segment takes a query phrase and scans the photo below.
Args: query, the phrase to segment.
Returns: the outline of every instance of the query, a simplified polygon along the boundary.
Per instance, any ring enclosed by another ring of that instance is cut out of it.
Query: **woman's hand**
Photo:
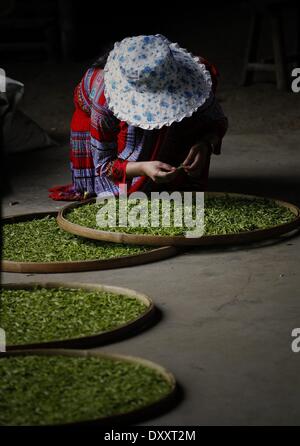
[[[172,181],[177,175],[177,169],[168,164],[158,161],[149,161],[143,163],[143,175],[145,175],[152,179],[155,183],[166,183]]]
[[[211,151],[209,144],[205,141],[201,141],[193,146],[190,150],[187,156],[182,165],[186,173],[192,176],[200,176],[204,169],[209,155]]]

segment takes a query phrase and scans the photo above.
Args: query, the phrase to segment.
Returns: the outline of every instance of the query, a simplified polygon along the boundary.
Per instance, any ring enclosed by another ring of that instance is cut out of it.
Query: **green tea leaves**
[[[279,205],[274,201],[261,198],[250,200],[246,198],[232,197],[228,195],[223,197],[210,197],[205,199],[205,231],[204,235],[218,235],[254,231],[252,230],[269,228],[275,225],[286,223],[294,219],[295,215],[288,209]],[[66,218],[71,222],[83,226],[95,229],[102,229],[114,232],[163,236],[183,236],[189,228],[184,226],[178,227],[171,223],[174,221],[174,203],[171,203],[171,215],[170,217],[171,225],[155,227],[150,225],[143,227],[123,227],[119,226],[106,228],[100,228],[97,224],[96,219],[96,215],[99,209],[99,205],[95,203],[91,203],[84,206],[80,206],[73,209],[67,213]],[[150,200],[149,202],[149,220],[151,217]],[[192,215],[195,213],[196,207],[194,206],[192,210]]]
[[[163,398],[172,390],[171,386],[163,376],[153,369],[135,363],[107,358],[66,356],[59,355],[52,356],[40,356],[34,355],[4,358],[0,358],[0,425],[39,425],[58,424],[89,420],[111,416],[142,408]]]
[[[129,255],[138,254],[151,250],[151,247],[116,244],[94,241],[90,241],[81,237],[75,236],[60,229],[57,224],[55,217],[48,216],[44,218],[24,222],[3,224],[3,245],[2,258],[6,260],[21,262],[44,262],[67,261],[74,261],[110,259]]]
[[[122,295],[101,291],[77,289],[52,288],[18,289],[11,289],[3,288],[0,295],[0,326],[6,330],[6,340],[9,345],[26,344],[44,342],[54,340],[75,338],[94,335],[101,332],[114,329],[146,313],[147,307],[137,299]]]

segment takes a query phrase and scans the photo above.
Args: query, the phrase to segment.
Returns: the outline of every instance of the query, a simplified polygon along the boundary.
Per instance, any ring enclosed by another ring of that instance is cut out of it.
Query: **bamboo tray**
[[[79,421],[61,424],[56,424],[51,426],[96,425],[105,426],[118,423],[120,424],[129,423],[131,424],[138,421],[158,415],[172,407],[176,401],[176,381],[174,375],[161,366],[151,361],[137,357],[128,356],[116,354],[101,353],[85,350],[44,349],[34,350],[27,350],[2,353],[0,356],[0,360],[8,357],[17,356],[28,356],[32,355],[47,356],[95,357],[100,358],[105,358],[118,361],[122,360],[127,362],[134,363],[148,367],[157,371],[170,386],[170,392],[158,401],[142,408],[125,413],[120,413],[116,415],[90,420]]]
[[[74,338],[52,340],[32,343],[13,345],[6,345],[6,350],[17,350],[41,348],[86,348],[98,346],[117,341],[134,334],[150,325],[155,320],[155,307],[151,299],[146,295],[130,289],[114,286],[110,286],[99,284],[94,284],[67,282],[41,282],[21,283],[12,283],[2,284],[2,288],[19,289],[32,289],[36,287],[41,288],[76,288],[86,290],[106,291],[122,295],[136,299],[146,305],[147,309],[142,315],[111,330],[104,331],[91,335]]]
[[[73,234],[91,239],[119,243],[141,245],[164,246],[199,246],[228,245],[257,242],[291,232],[300,227],[300,209],[296,206],[290,203],[280,200],[263,197],[235,193],[215,192],[208,192],[204,194],[208,197],[218,197],[227,196],[235,198],[242,198],[252,200],[262,198],[274,201],[280,206],[286,207],[295,215],[295,219],[287,223],[276,225],[269,228],[237,233],[221,235],[208,235],[200,237],[170,236],[157,236],[141,234],[142,235],[114,232],[94,229],[75,224],[66,219],[66,214],[72,209],[86,204],[95,202],[97,199],[91,199],[83,202],[70,204],[61,209],[57,218],[58,223],[61,228]]]
[[[176,248],[172,246],[166,246],[159,248],[155,248],[144,253],[125,256],[107,259],[76,261],[36,262],[20,262],[8,260],[1,260],[1,270],[6,272],[27,273],[56,273],[75,272],[97,270],[103,270],[140,265],[165,259],[173,256],[177,254]],[[2,220],[2,224],[9,223],[15,223],[39,219],[49,216],[57,216],[58,212],[54,211],[52,212],[44,212],[21,214],[15,216],[3,218]]]

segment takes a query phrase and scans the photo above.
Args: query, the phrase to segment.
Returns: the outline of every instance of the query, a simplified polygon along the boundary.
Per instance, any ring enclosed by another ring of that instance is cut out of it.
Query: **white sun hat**
[[[213,99],[211,75],[199,58],[195,57],[176,43],[172,43],[165,37],[161,35],[145,35],[126,38],[120,42],[115,43],[113,50],[109,54],[104,70],[105,97],[109,108],[119,120],[124,121],[131,125],[145,129],[158,129],[164,126],[169,126],[174,122],[179,122],[184,118],[190,116],[201,107],[205,108]]]

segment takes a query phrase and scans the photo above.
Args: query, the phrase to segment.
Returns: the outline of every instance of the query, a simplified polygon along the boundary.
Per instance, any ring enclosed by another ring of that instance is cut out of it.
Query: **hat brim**
[[[199,58],[195,57],[176,43],[170,43],[170,49],[175,59],[178,70],[174,78],[170,79],[170,83],[166,83],[164,88],[155,90],[151,89],[141,92],[134,88],[123,75],[117,60],[117,56],[118,48],[120,44],[116,43],[108,58],[104,71],[105,97],[109,108],[119,120],[127,122],[130,125],[147,130],[162,128],[164,126],[169,126],[173,123],[182,121],[184,118],[192,116],[194,112],[207,105],[211,102],[213,96],[212,91],[212,81],[211,76],[204,64],[200,62]]]

